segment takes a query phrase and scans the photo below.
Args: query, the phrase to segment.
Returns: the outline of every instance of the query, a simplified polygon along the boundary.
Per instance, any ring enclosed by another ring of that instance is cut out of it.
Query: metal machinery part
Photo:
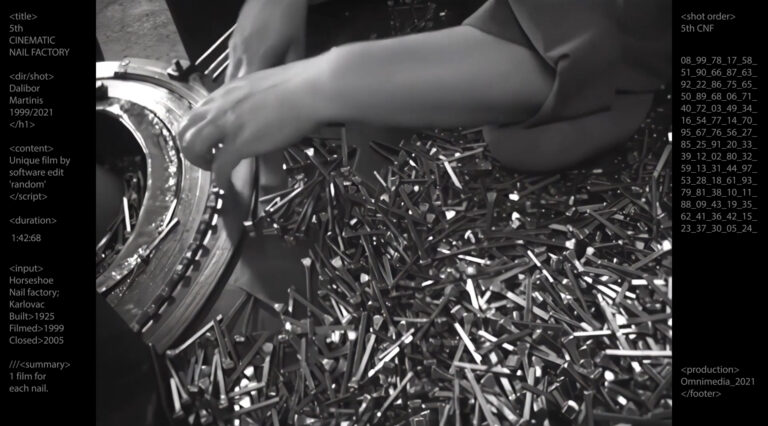
[[[154,61],[128,58],[118,62],[101,62],[96,64],[96,113],[100,120],[114,120],[128,130],[145,156],[145,188],[140,210],[128,238],[116,248],[108,264],[97,272],[96,289],[134,330],[141,333],[144,340],[162,351],[169,347],[193,321],[220,282],[227,278],[228,268],[242,233],[242,222],[248,215],[254,191],[255,160],[245,160],[233,171],[232,184],[229,188],[218,188],[212,184],[211,173],[195,167],[181,155],[176,132],[187,112],[204,99],[208,93],[199,74],[170,78],[166,64]],[[114,135],[96,135],[103,140]]]
[[[172,66],[161,62],[130,58],[117,62],[99,62],[96,66],[96,113],[123,126],[140,147],[146,158],[144,192],[140,208],[129,236],[97,273],[96,288],[124,320],[159,352],[163,352],[203,318],[210,317],[212,305],[224,311],[227,300],[219,300],[217,292],[229,282],[242,280],[230,275],[241,250],[253,255],[254,243],[237,248],[245,220],[248,225],[255,220],[250,214],[254,204],[256,160],[244,161],[233,174],[233,188],[213,188],[210,174],[191,165],[180,154],[176,131],[187,112],[221,84],[227,64],[227,39],[232,33],[239,0],[227,0],[226,5],[217,4],[210,13],[200,13],[200,9],[174,0],[169,0],[168,5],[189,56],[197,58],[191,65],[176,60]],[[481,4],[482,0],[366,2],[340,0],[315,4],[309,9],[307,54],[313,55],[344,42],[404,34],[455,25]],[[399,141],[401,132],[352,126],[345,132],[352,145],[365,144],[370,139]],[[274,256],[281,253],[265,242],[270,249],[258,253]],[[375,156],[363,154],[362,163],[376,162]],[[247,262],[258,269],[261,263],[249,257]]]

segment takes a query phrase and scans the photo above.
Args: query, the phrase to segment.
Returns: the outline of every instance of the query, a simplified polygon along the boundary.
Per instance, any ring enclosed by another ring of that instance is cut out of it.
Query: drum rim
[[[249,214],[250,200],[255,189],[255,160],[251,159],[241,163],[233,177],[234,186],[228,191],[219,191],[224,205],[217,233],[210,236],[203,250],[207,250],[207,258],[198,262],[199,269],[193,270],[183,286],[174,293],[172,306],[164,311],[158,306],[151,307],[158,312],[146,326],[137,327],[147,342],[151,342],[161,351],[171,346],[187,327],[191,325],[219,283],[225,281],[229,265],[236,260],[237,247],[242,234],[242,222]],[[198,75],[193,75],[186,81],[172,80],[167,73],[167,65],[159,61],[134,58],[127,58],[120,61],[96,62],[96,82],[104,84],[108,93],[110,86],[140,84],[159,97],[171,95],[174,99],[165,99],[176,107],[175,111],[156,112],[157,102],[134,102],[156,116],[168,132],[166,136],[178,147],[176,132],[184,113],[203,100],[209,93]],[[210,191],[212,180],[209,172],[198,169],[180,156],[180,186],[182,179],[197,178],[199,191],[195,195],[196,203],[191,203],[195,208],[191,214],[200,214],[200,205],[204,206]],[[121,303],[122,297],[107,297],[108,301],[129,324],[141,317],[143,308],[132,303]],[[193,229],[174,230],[181,241],[192,240],[197,224],[191,224]],[[150,293],[162,285],[143,285]],[[184,293],[176,299],[178,292]],[[181,216],[178,212],[171,215]]]

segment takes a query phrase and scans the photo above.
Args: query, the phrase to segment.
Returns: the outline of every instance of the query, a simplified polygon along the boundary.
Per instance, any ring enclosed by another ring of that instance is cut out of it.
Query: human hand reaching
[[[253,73],[228,83],[213,93],[192,111],[180,128],[178,133],[183,153],[190,162],[204,169],[213,171],[215,180],[221,185],[228,180],[231,172],[242,159],[262,154],[286,147],[298,141],[324,123],[322,97],[322,85],[318,83],[323,74],[322,67],[322,56]],[[215,158],[211,151],[216,148]]]
[[[306,20],[308,0],[247,0],[240,12],[236,27],[229,41],[229,56],[230,62],[226,76],[227,82],[254,72],[291,62],[303,58],[305,46]]]
[[[520,123],[534,115],[545,102],[553,83],[552,69],[537,53],[466,26],[462,26],[429,33],[350,44],[333,49],[321,55],[253,73],[230,82],[215,92],[190,114],[179,133],[184,155],[194,164],[214,171],[214,178],[225,179],[241,159],[276,150],[295,143],[321,125],[329,123],[356,123],[400,127],[474,127],[478,125]],[[214,160],[211,149],[221,143]]]

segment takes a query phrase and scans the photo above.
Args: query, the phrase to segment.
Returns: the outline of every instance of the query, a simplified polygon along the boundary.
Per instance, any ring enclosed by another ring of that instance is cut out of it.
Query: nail
[[[213,321],[213,326],[216,340],[220,356],[220,361],[224,369],[229,370],[233,369],[235,366],[235,362],[230,358],[229,353],[224,342],[224,336],[219,323],[219,320],[215,319]]]

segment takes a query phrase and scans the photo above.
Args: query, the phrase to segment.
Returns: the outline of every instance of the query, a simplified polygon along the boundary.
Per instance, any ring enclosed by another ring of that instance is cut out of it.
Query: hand
[[[300,59],[304,57],[306,16],[308,0],[247,0],[240,13],[236,27],[229,41],[229,54],[230,64],[227,71],[226,81],[230,81],[251,73]]]
[[[326,103],[321,100],[323,85],[317,83],[324,78],[324,55],[255,73],[226,84],[212,94],[193,110],[182,125],[178,134],[184,156],[192,163],[202,168],[213,171],[215,180],[221,187],[228,181],[231,171],[242,159],[276,150],[297,142],[325,122],[322,112]],[[216,150],[215,159],[211,150],[219,144],[223,145]]]

